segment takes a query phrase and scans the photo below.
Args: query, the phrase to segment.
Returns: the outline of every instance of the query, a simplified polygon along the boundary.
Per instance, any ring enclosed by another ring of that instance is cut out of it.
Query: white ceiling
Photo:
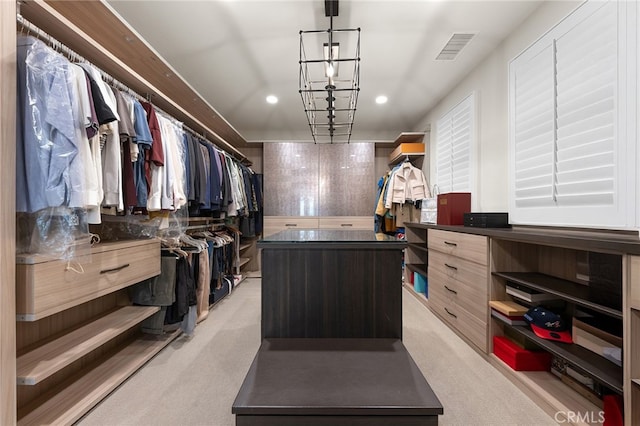
[[[311,135],[298,90],[299,30],[329,29],[329,18],[324,16],[324,0],[284,0],[132,1],[108,0],[109,4],[190,84],[248,141],[311,141]],[[334,18],[334,29],[361,27],[360,90],[352,141],[392,141],[400,132],[424,130],[415,128],[431,108],[539,5],[541,1],[359,0],[339,0],[339,17]],[[454,61],[436,61],[435,58],[454,32],[477,33]],[[390,99],[385,105],[377,105],[373,100],[382,93]],[[276,105],[266,104],[265,99],[271,93],[280,99]]]

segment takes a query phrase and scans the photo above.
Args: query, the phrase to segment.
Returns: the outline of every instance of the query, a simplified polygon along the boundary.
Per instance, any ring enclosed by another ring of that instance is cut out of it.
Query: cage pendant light
[[[333,29],[333,18],[338,15],[338,0],[325,0],[325,15],[329,17],[329,29],[300,31],[299,90],[314,143],[349,143],[353,128],[359,90],[360,35],[361,29]]]

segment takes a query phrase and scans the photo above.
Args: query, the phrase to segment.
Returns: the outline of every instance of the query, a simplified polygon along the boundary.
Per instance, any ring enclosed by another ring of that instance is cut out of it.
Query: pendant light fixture
[[[333,29],[333,18],[338,15],[338,0],[325,0],[325,16],[329,17],[329,29],[300,31],[299,90],[314,143],[349,143],[352,132],[359,90],[360,28],[352,29]]]

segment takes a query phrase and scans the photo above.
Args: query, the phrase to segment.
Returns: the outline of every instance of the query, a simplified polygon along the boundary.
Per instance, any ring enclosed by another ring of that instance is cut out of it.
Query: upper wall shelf
[[[424,135],[425,137],[425,132],[403,132],[395,139],[394,143],[394,147],[396,147],[403,143],[423,143]]]
[[[20,12],[23,17],[62,43],[73,48],[73,50],[98,67],[142,96],[149,95],[151,102],[164,111],[206,137],[230,154],[241,160],[247,157],[236,148],[247,146],[246,140],[205,100],[134,30],[104,1],[71,1],[33,0],[21,4]]]
[[[393,151],[389,156],[389,164],[393,165],[397,164],[407,158],[410,160],[422,158],[425,154],[425,147],[422,141],[425,134],[424,132],[414,132],[412,133],[401,133],[394,142],[395,149]]]

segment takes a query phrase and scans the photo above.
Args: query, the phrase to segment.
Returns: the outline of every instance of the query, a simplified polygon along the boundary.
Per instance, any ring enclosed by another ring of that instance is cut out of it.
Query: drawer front
[[[473,321],[481,321],[486,323],[488,314],[488,296],[486,291],[483,292],[473,291],[465,284],[459,281],[446,276],[434,269],[429,269],[429,291],[431,295],[433,289],[447,299],[454,300],[456,305],[464,309],[475,317]]]
[[[264,236],[268,236],[287,229],[318,229],[318,218],[316,217],[283,216],[264,216]]]
[[[19,320],[33,321],[61,311],[131,285],[148,278],[160,274],[160,242],[149,239],[147,243],[131,245],[126,242],[119,244],[112,244],[111,250],[94,250],[90,256],[82,256],[69,262],[59,260],[27,265],[21,264],[17,265],[17,309],[16,313]]]
[[[455,300],[453,301],[445,295],[437,292],[433,294],[430,287],[428,302],[429,308],[439,317],[444,321],[454,327],[456,327],[457,319]]]
[[[487,266],[476,264],[454,256],[448,255],[435,251],[429,251],[429,269],[438,273],[450,280],[454,280],[465,286],[467,291],[475,297],[483,298],[487,296],[488,290],[488,271]]]
[[[487,341],[487,331],[488,327],[486,322],[479,321],[476,317],[458,305],[456,308],[456,315],[458,316],[456,324],[458,331],[473,343],[485,353],[487,353],[488,348]]]
[[[347,230],[351,229],[358,230],[373,230],[374,228],[373,217],[367,216],[335,216],[331,217],[319,217],[319,228],[324,229],[343,229]]]
[[[432,295],[430,287],[429,300],[429,308],[440,318],[446,323],[456,330],[484,352],[487,353],[487,323],[479,320],[459,305],[450,299],[444,298],[438,293]]]
[[[488,239],[484,236],[432,229],[428,229],[428,248],[431,250],[436,250],[446,254],[450,254],[482,265],[488,265]]]

